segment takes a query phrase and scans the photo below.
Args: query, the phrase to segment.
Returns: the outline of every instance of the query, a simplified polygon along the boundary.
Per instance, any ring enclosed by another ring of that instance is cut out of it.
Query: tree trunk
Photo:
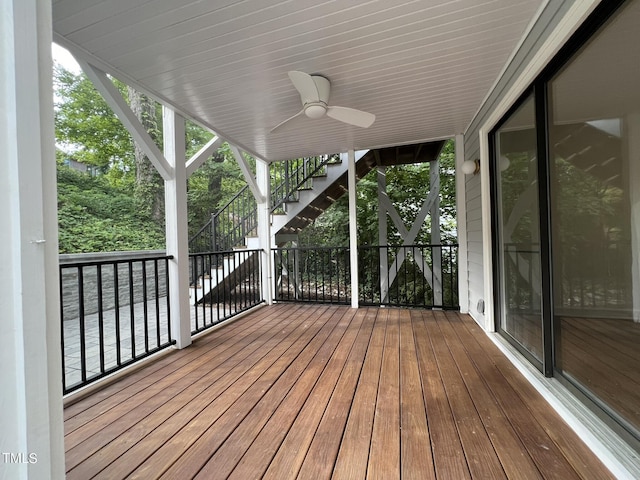
[[[134,150],[136,174],[135,195],[141,202],[150,217],[159,222],[164,220],[164,183],[162,178],[138,144],[134,142]],[[128,86],[128,96],[131,109],[154,141],[158,144],[159,132],[156,116],[156,106],[153,100]]]

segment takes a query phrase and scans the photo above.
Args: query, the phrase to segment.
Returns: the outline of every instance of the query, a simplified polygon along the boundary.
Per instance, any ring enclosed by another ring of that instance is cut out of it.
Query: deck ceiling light
[[[477,159],[473,160],[467,160],[462,163],[461,167],[461,171],[466,175],[474,174],[475,175],[480,172],[480,159]]]

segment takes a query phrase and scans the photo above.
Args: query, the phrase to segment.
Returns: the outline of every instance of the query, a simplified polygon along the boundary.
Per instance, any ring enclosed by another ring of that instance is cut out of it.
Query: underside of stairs
[[[298,201],[287,203],[285,213],[273,216],[272,227],[272,233],[276,237],[276,245],[287,239],[289,235],[296,234],[309,225],[347,191],[347,160],[340,163],[328,165],[327,176],[314,179],[312,188],[300,192]],[[422,163],[436,160],[446,141],[442,140],[433,142],[356,152],[356,176],[358,181],[364,177],[374,168],[381,166],[391,166],[405,164]]]

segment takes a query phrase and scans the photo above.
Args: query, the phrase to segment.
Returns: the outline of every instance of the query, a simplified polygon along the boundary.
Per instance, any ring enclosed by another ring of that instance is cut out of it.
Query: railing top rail
[[[212,223],[212,219],[210,218],[208,222],[200,228],[200,230],[192,236],[189,240],[189,244],[191,244],[204,232],[210,227]]]
[[[459,247],[459,244],[455,243],[441,243],[439,244],[413,244],[407,245],[399,244],[377,245],[358,245],[358,248],[369,248],[373,249],[384,248],[414,248],[437,247]]]
[[[382,245],[358,245],[357,249],[369,249],[392,248],[419,248],[442,247],[459,247],[458,243],[448,244],[440,243],[442,244],[422,244],[400,245],[396,244]],[[349,246],[302,246],[300,247],[275,247],[271,250],[312,250],[335,249],[349,249]]]
[[[189,253],[189,257],[203,256],[210,255],[231,255],[241,253],[260,253],[265,251],[262,249],[252,249],[240,248],[242,249],[230,250],[226,250],[206,252]]]
[[[166,254],[165,250],[155,250],[151,251],[133,251],[111,252],[79,253],[81,254],[59,254],[59,263],[61,267],[70,266],[87,266],[101,264],[106,264],[121,263],[140,260],[171,259],[175,257]]]

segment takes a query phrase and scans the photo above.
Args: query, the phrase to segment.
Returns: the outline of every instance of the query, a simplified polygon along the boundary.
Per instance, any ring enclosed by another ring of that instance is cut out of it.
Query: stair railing
[[[217,212],[211,215],[211,219],[189,240],[190,252],[195,253],[225,251],[244,244],[244,239],[257,228],[257,204],[247,184],[224,206]],[[300,190],[312,188],[313,178],[326,174],[327,165],[341,162],[339,154],[331,154],[273,163],[270,167],[271,187],[271,212],[283,210],[283,206],[286,202],[297,201]]]
[[[299,191],[312,188],[312,184],[313,178],[326,174],[327,165],[340,162],[340,154],[331,154],[284,161],[271,164],[271,177],[272,181],[271,190],[271,204],[272,212],[279,210],[285,203],[299,200]]]

